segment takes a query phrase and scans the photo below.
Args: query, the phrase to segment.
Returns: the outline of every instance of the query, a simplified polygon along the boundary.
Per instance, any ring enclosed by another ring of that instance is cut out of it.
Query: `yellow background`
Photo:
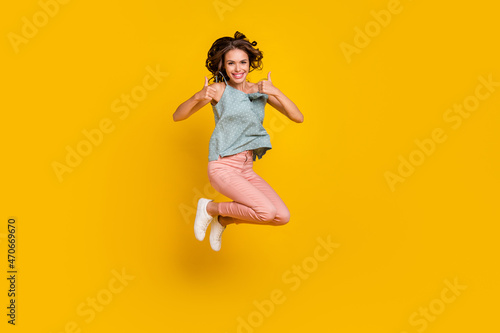
[[[22,35],[23,18],[43,20],[40,3],[34,0],[10,2],[1,8],[1,91],[2,193],[0,239],[2,273],[7,274],[6,220],[13,215],[17,220],[17,326],[7,325],[7,282],[4,276],[1,284],[2,332],[39,332],[395,332],[498,332],[499,267],[498,231],[500,86],[455,130],[443,117],[448,108],[474,95],[480,76],[500,82],[498,35],[498,4],[485,0],[464,2],[402,1],[388,25],[372,32],[370,43],[351,56],[350,63],[339,46],[343,43],[355,45],[356,30],[375,24],[371,11],[388,10],[389,1],[152,1],[69,1],[16,50],[7,36]],[[273,148],[253,167],[282,197],[291,211],[291,221],[284,227],[229,226],[223,235],[221,252],[212,251],[207,238],[197,242],[192,231],[197,198],[230,200],[214,191],[207,178],[208,142],[214,127],[213,111],[208,105],[183,122],[173,122],[172,115],[178,105],[203,88],[207,50],[218,37],[229,36],[240,30],[264,52],[264,68],[249,75],[252,83],[265,78],[270,70],[274,84],[294,101],[304,115],[304,123],[294,123],[268,105],[264,125],[272,137]],[[441,128],[448,138],[404,181],[396,184],[393,192],[384,177],[386,171],[397,173],[400,155],[407,159],[418,148],[414,141],[428,139],[435,128]],[[81,131],[95,129],[103,119],[110,119],[115,128],[60,182],[52,166],[53,162],[65,163],[67,145],[74,148],[86,138]],[[142,84],[148,67],[169,73],[123,120],[112,108],[113,102]],[[91,320],[76,311],[96,296],[108,303]],[[340,244],[323,262],[314,256],[319,237]],[[455,280],[466,288],[450,304],[440,301],[444,289]],[[425,323],[410,323],[412,314],[430,306],[440,313]],[[254,304],[269,304],[272,291],[281,292],[283,302],[265,313]],[[130,278],[119,292],[109,293],[120,285],[112,274],[124,271]],[[309,267],[308,276],[290,273],[295,265]],[[299,286],[292,290],[291,276]],[[255,325],[243,328],[241,320]]]

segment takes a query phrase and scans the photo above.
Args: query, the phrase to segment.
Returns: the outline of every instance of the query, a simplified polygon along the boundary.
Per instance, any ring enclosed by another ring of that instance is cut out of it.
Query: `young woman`
[[[303,123],[303,116],[295,104],[273,85],[269,71],[268,79],[253,83],[246,80],[247,74],[255,69],[262,69],[263,52],[256,48],[257,42],[250,43],[245,35],[237,31],[233,37],[223,37],[216,40],[209,51],[206,66],[212,74],[211,80],[215,79],[215,83],[208,85],[209,80],[205,76],[205,84],[203,88],[179,106],[173,115],[174,121],[184,120],[210,102],[212,106],[216,126],[210,139],[209,147],[208,178],[214,189],[235,201],[229,202],[215,202],[211,199],[201,198],[198,203],[194,226],[195,237],[200,241],[204,239],[207,227],[211,223],[210,243],[213,250],[219,251],[221,246],[221,235],[228,224],[248,223],[277,226],[286,224],[290,218],[290,213],[284,202],[268,183],[253,171],[253,163],[258,156],[259,160],[271,147],[270,138],[263,126],[264,108],[267,103],[296,123]]]

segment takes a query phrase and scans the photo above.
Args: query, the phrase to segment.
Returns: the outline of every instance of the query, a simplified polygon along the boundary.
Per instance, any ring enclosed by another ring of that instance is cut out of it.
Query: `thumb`
[[[208,86],[208,80],[206,76],[205,77],[205,84],[204,85],[205,87]]]
[[[268,81],[271,81],[272,83],[271,76],[271,72],[268,72]]]

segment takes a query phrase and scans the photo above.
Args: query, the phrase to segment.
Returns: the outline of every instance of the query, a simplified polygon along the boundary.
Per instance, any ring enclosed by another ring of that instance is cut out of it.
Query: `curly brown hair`
[[[240,49],[246,52],[248,56],[250,64],[249,67],[249,73],[256,69],[262,69],[262,64],[263,52],[256,48],[253,47],[257,45],[257,41],[250,42],[246,36],[238,31],[236,31],[234,37],[221,37],[214,42],[208,52],[208,56],[206,62],[206,67],[213,75],[208,81],[214,81],[216,77],[217,80],[222,82],[222,74],[227,77],[226,71],[223,65],[226,52],[233,49]],[[219,73],[220,70],[223,74]]]

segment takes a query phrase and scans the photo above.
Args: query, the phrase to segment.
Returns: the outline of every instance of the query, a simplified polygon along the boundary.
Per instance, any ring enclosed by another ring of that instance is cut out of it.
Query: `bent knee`
[[[271,206],[262,211],[257,214],[260,221],[265,222],[273,222],[275,219],[277,212],[276,208],[273,206]]]
[[[282,211],[278,212],[277,213],[274,220],[273,221],[273,225],[278,226],[284,225],[288,223],[290,219],[290,213],[287,209],[286,211]]]

